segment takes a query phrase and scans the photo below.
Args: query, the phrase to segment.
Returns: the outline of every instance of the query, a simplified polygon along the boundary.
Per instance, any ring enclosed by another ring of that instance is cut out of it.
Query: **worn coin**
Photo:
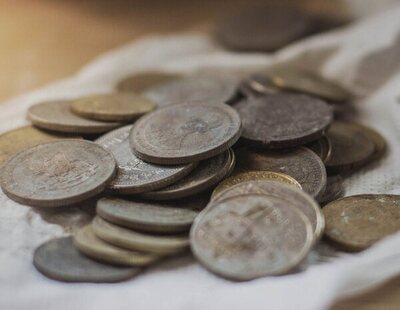
[[[129,279],[137,274],[141,268],[114,266],[97,262],[81,254],[73,244],[72,237],[64,237],[51,240],[43,244],[36,249],[34,253],[33,263],[37,270],[48,277],[56,280],[68,282],[117,282]]]
[[[329,126],[333,119],[333,114],[332,110],[326,103],[319,99],[303,95],[283,93],[279,93],[257,98],[249,98],[245,101],[240,102],[234,106],[241,118],[242,122],[243,130],[241,138],[246,143],[267,148],[279,148],[292,147],[305,144],[317,140],[322,136],[325,129]]]
[[[240,117],[234,109],[225,104],[205,104],[199,105],[191,104],[172,105],[155,111],[146,115],[136,122],[130,134],[130,145],[134,153],[140,158],[146,161],[159,164],[178,164],[189,163],[210,158],[228,149],[237,141],[240,136],[241,130],[241,124]]]
[[[324,163],[328,160],[331,154],[331,146],[328,138],[324,135],[321,138],[307,145],[306,146],[319,156]]]
[[[291,176],[301,185],[303,190],[318,200],[325,190],[327,176],[325,166],[319,157],[310,150],[304,147],[282,151],[263,150],[250,148],[243,148],[236,151],[236,156],[237,162],[236,169],[238,172],[255,171],[268,171],[279,172]]]
[[[344,190],[343,179],[340,175],[336,175],[334,176],[329,176],[327,179],[327,184],[326,189],[320,200],[320,201],[322,205],[326,205],[328,203],[338,199],[344,196],[345,188]]]
[[[194,169],[195,165],[194,163],[176,166],[163,166],[147,163],[136,157],[130,149],[128,137],[132,126],[129,125],[110,132],[97,139],[95,142],[107,149],[113,154],[117,163],[117,174],[110,185],[110,189],[116,192],[126,194],[136,194],[159,189],[169,185],[184,177]]]
[[[285,274],[294,268],[306,257],[313,243],[313,235],[311,225],[308,219],[299,211],[287,204],[286,200],[278,197],[259,195],[246,195],[239,197],[235,197],[219,203],[215,203],[201,213],[196,219],[190,233],[190,240],[192,252],[201,263],[212,272],[227,278],[237,280],[249,280],[263,276]]]
[[[118,82],[115,88],[119,91],[141,93],[147,90],[152,87],[180,78],[178,74],[164,72],[158,71],[160,72],[142,72],[129,76]]]
[[[332,202],[323,208],[323,212],[326,220],[326,225],[325,236],[338,245],[348,250],[360,251],[367,248],[381,239],[400,230],[400,195],[357,195],[340,199]]]
[[[55,207],[74,204],[96,195],[104,190],[113,179],[116,169],[116,163],[111,153],[100,146],[92,142],[81,140],[70,139],[45,143],[32,147],[17,154],[5,163],[0,180],[0,184],[3,191],[8,197],[20,203],[40,207]]]
[[[177,235],[164,235],[144,234],[136,231],[121,227],[103,220],[100,216],[96,216],[92,224],[93,231],[98,237],[111,244],[119,247],[137,251],[141,251],[163,255],[179,253],[188,249],[189,247],[189,239],[187,234]]]
[[[70,109],[70,101],[64,100],[59,100],[57,101],[51,101],[38,104],[31,106],[28,110],[28,118],[35,126],[40,128],[64,133],[87,134],[98,134],[106,132],[121,126],[121,124],[119,123],[90,120],[80,117],[72,113]]]
[[[76,247],[84,254],[91,258],[99,261],[122,266],[146,266],[160,259],[160,256],[155,254],[130,250],[115,246],[104,241],[96,236],[91,225],[88,225],[81,229],[74,235],[73,242]]]

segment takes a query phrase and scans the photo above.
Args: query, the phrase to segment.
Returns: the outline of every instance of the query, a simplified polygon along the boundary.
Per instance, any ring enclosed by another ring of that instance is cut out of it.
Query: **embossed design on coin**
[[[152,87],[180,78],[180,76],[176,74],[164,72],[141,72],[130,76],[129,76],[118,82],[117,87],[116,85],[117,90],[125,92],[130,92],[141,93],[147,90]]]

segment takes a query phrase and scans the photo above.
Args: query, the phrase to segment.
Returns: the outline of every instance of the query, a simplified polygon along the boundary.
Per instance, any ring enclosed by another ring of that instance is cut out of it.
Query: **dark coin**
[[[37,270],[48,277],[56,280],[68,282],[117,282],[129,279],[137,274],[140,270],[139,268],[114,266],[100,263],[88,258],[79,252],[73,244],[71,236],[48,241],[37,248],[34,253],[33,263]]]
[[[137,121],[130,134],[130,145],[134,153],[140,158],[146,161],[159,164],[176,164],[189,163],[210,158],[230,148],[239,138],[241,131],[241,123],[240,118],[236,111],[226,104],[182,104],[180,105],[174,105],[157,110],[143,117]]]
[[[165,72],[142,72],[131,76],[127,77],[120,81],[118,83],[116,87],[118,91],[141,93],[147,90],[152,87],[154,87],[167,82],[180,78],[178,74],[169,73]]]
[[[333,120],[333,113],[331,108],[324,102],[318,99],[303,95],[289,94],[280,93],[258,98],[249,98],[248,100],[240,102],[234,106],[241,118],[243,127],[242,138],[245,143],[256,145],[267,148],[278,148],[293,147],[317,140],[322,136],[324,131]]]
[[[327,184],[326,189],[320,200],[321,204],[324,205],[340,198],[344,196],[345,188],[344,190],[343,179],[340,175],[335,175],[337,176],[331,176],[327,178]]]
[[[132,126],[128,125],[108,133],[94,141],[107,149],[113,154],[117,163],[117,174],[110,185],[111,190],[119,193],[130,194],[136,194],[159,189],[169,185],[184,177],[194,169],[195,163],[177,166],[163,166],[147,163],[136,157],[130,149],[128,137]]]
[[[116,169],[116,163],[111,153],[95,143],[89,141],[69,139],[41,144],[20,152],[7,161],[2,172],[0,183],[4,193],[10,198],[20,203],[40,207],[56,207],[74,204],[94,196],[103,191],[113,179]]]
[[[331,146],[328,138],[324,135],[319,139],[307,145],[306,146],[319,156],[324,163],[328,160],[331,154]]]

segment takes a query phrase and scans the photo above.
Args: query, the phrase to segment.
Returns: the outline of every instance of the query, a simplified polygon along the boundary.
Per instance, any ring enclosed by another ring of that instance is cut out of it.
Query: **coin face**
[[[88,96],[77,99],[71,102],[71,111],[80,116],[91,119],[103,121],[125,122],[132,121],[149,112],[155,109],[156,105],[148,99],[139,95],[131,93],[112,93],[110,94],[101,94]]]
[[[119,247],[137,251],[141,251],[153,253],[161,255],[167,255],[174,254],[185,251],[189,248],[189,240],[187,234],[175,235],[158,235],[141,233],[130,229],[124,228],[108,222],[98,216],[93,220],[92,227],[94,232],[98,237],[111,244]]]
[[[237,162],[236,169],[239,172],[254,171],[270,171],[282,173],[293,177],[301,186],[303,190],[318,200],[325,190],[326,184],[326,169],[320,158],[314,153],[305,147],[301,147],[288,151],[289,150],[282,151],[262,150],[250,148],[243,148],[236,151],[236,156]]]
[[[37,270],[48,277],[56,280],[68,282],[117,282],[129,279],[139,273],[140,268],[128,267],[122,267],[105,264],[100,263],[91,259],[80,253],[72,243],[72,237],[65,237],[51,240],[43,244],[36,249],[34,253],[33,263]]]
[[[190,240],[192,252],[201,263],[212,272],[227,278],[237,280],[248,280],[269,275],[277,275],[287,273],[301,262],[309,251],[313,243],[311,224],[303,214],[287,204],[287,201],[277,197],[258,195],[248,195],[229,199],[220,203],[216,203],[203,211],[195,221],[190,233]]]
[[[324,163],[328,160],[331,154],[331,146],[328,138],[324,135],[321,138],[307,145],[306,146],[319,156]]]
[[[340,199],[332,202],[323,208],[323,212],[326,220],[326,227],[325,234],[327,238],[343,248],[348,250],[359,251],[367,248],[381,239],[400,230],[400,196],[396,195],[357,195]]]
[[[193,104],[183,104],[181,105],[174,105],[160,109],[146,115],[136,122],[130,134],[130,145],[136,156],[146,161],[158,164],[168,164],[166,165],[189,163],[210,158],[230,148],[239,138],[241,131],[241,123],[240,118],[236,111],[227,105],[223,104],[205,104],[201,105]]]
[[[321,204],[324,205],[340,198],[344,196],[345,191],[343,183],[343,178],[339,175],[335,175],[337,176],[329,176],[327,179],[327,184],[326,189],[320,200]]]
[[[128,194],[136,194],[159,189],[169,185],[184,177],[194,169],[195,165],[194,163],[176,166],[163,166],[147,163],[135,156],[130,149],[128,137],[132,126],[128,125],[108,133],[94,141],[107,149],[112,153],[117,163],[117,174],[110,185],[111,190],[119,193]]]
[[[250,98],[235,105],[234,107],[238,112],[241,118],[243,127],[242,138],[244,142],[266,148],[279,148],[292,147],[305,144],[320,139],[324,131],[332,121],[333,117],[332,109],[324,102],[318,99],[303,95],[280,93],[258,98]]]
[[[70,109],[70,101],[64,100],[59,100],[57,101],[51,101],[38,104],[31,106],[28,110],[28,118],[35,126],[40,128],[64,133],[85,134],[97,134],[107,132],[122,125],[119,123],[90,120],[80,117],[72,113]]]
[[[164,72],[141,72],[127,77],[117,83],[116,88],[118,91],[127,92],[141,93],[151,88],[176,79],[178,79],[181,77],[177,74],[170,73]]]
[[[3,191],[8,197],[20,203],[40,207],[55,207],[69,205],[80,202],[96,195],[104,190],[114,177],[116,169],[116,163],[111,153],[95,143],[87,141],[70,139],[66,140],[56,141],[38,145],[18,153],[5,163],[0,180],[0,184]]]

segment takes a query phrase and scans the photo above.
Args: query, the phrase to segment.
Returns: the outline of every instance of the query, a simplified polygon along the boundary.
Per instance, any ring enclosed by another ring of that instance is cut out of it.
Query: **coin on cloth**
[[[210,158],[227,150],[237,141],[241,133],[241,122],[238,113],[232,108],[225,104],[204,104],[200,105],[194,103],[188,104],[174,105],[159,109],[146,115],[136,122],[130,134],[130,145],[135,155],[145,161],[158,164],[174,165],[194,162]]]
[[[88,225],[79,230],[73,237],[73,243],[81,252],[92,259],[111,264],[126,266],[144,266],[149,265],[160,259],[160,256],[155,254],[130,250],[118,247],[104,241],[96,236],[91,225]]]
[[[319,156],[324,163],[328,160],[331,154],[331,146],[328,138],[324,135],[319,139],[317,140],[306,145],[306,146]]]
[[[326,220],[325,236],[337,245],[344,249],[352,251],[357,251],[364,250],[385,237],[400,231],[400,195],[383,195],[365,194],[363,195],[350,196],[331,202],[322,209]]]
[[[171,73],[158,71],[159,72],[153,71],[147,72],[140,72],[136,74],[127,77],[118,82],[115,88],[119,91],[126,92],[142,93],[152,87],[154,87],[173,80],[181,78],[178,74]]]
[[[190,232],[190,242],[192,251],[196,258],[210,271],[224,277],[235,280],[249,280],[265,276],[272,276],[288,273],[298,265],[308,254],[313,244],[313,234],[311,224],[307,217],[290,205],[281,197],[258,195],[246,195],[219,202],[215,202],[198,215]]]
[[[324,130],[329,126],[333,119],[333,113],[331,108],[323,101],[319,99],[304,95],[281,93],[257,98],[249,98],[234,105],[240,116],[242,121],[243,131],[241,137],[244,142],[250,145],[255,145],[266,148],[284,148],[302,145],[317,140],[322,137]]]
[[[103,220],[101,217],[97,216],[93,221],[92,226],[93,230],[97,237],[113,245],[127,249],[152,253],[163,255],[169,255],[179,253],[189,249],[189,239],[187,234],[175,235],[162,235],[146,234],[122,227]]]
[[[136,194],[156,190],[167,186],[183,178],[192,171],[196,164],[192,163],[188,164],[173,166],[164,166],[147,163],[135,156],[130,149],[128,137],[132,126],[128,125],[110,132],[98,138],[95,142],[111,152],[116,160],[117,166],[117,174],[110,185],[110,189],[115,192],[125,194]]]
[[[321,204],[321,205],[325,205],[344,196],[345,191],[343,183],[343,178],[339,175],[335,175],[333,176],[329,176],[327,179],[327,185],[325,191],[320,200]]]
[[[69,282],[119,282],[129,279],[139,273],[141,269],[136,267],[128,267],[114,266],[107,264],[100,263],[87,257],[78,251],[78,250],[73,244],[72,237],[64,237],[50,240],[44,243],[35,250],[33,259],[33,263],[37,270],[47,277],[60,281]]]
[[[116,168],[115,160],[110,152],[95,143],[83,140],[67,139],[38,145],[18,153],[5,163],[0,179],[0,184],[3,191],[9,198],[23,204],[40,207],[56,207],[69,205],[77,203],[101,193],[110,183],[115,176]]]
[[[35,126],[39,128],[63,133],[86,134],[98,134],[106,132],[121,126],[121,124],[119,123],[98,121],[86,119],[71,112],[70,107],[70,101],[66,100],[60,100],[56,101],[52,101],[40,103],[32,106],[28,109],[28,118],[32,123]]]

